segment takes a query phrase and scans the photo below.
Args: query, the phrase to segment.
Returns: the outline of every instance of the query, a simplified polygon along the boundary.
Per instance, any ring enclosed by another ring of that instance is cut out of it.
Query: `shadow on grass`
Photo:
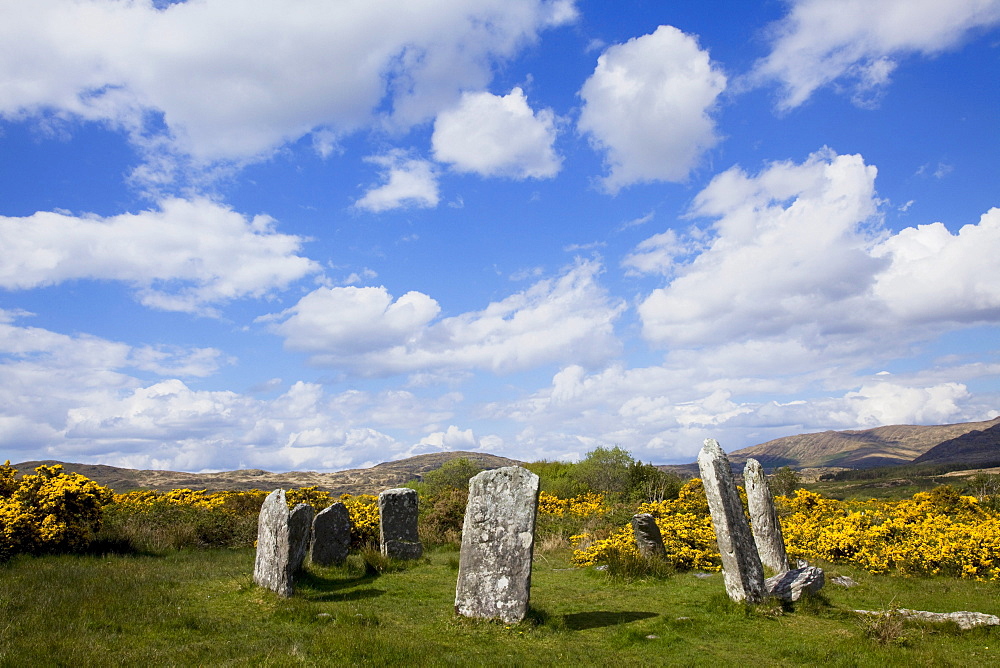
[[[596,611],[592,612],[573,613],[564,615],[565,627],[571,630],[581,630],[619,625],[658,616],[659,613],[635,611]]]
[[[297,574],[295,581],[297,589],[311,600],[326,602],[336,602],[353,601],[374,598],[383,595],[386,591],[365,586],[370,585],[379,578],[380,574],[371,572],[345,577],[324,577],[314,572],[307,570]]]

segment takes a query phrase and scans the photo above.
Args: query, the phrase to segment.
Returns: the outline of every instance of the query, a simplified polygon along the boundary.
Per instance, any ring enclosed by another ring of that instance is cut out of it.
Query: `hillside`
[[[730,462],[742,468],[748,458],[755,458],[767,468],[790,466],[794,468],[821,467],[867,468],[908,464],[942,443],[975,431],[982,431],[1000,424],[1000,417],[988,421],[933,426],[899,425],[886,426],[864,430],[830,431],[785,437],[729,453]]]
[[[138,470],[109,466],[59,462],[50,460],[22,462],[13,466],[22,474],[31,473],[36,466],[62,464],[66,472],[75,472],[120,492],[136,489],[168,490],[182,488],[216,490],[237,490],[286,488],[312,486],[339,494],[376,494],[383,490],[401,485],[439,467],[449,460],[464,457],[487,468],[495,468],[520,464],[517,460],[477,452],[452,451],[420,455],[401,460],[383,463],[368,468],[347,470],[329,473],[301,472],[274,473],[258,469],[251,469],[214,473],[190,473],[154,470]]]
[[[949,463],[960,461],[972,466],[997,465],[1000,461],[1000,422],[996,422],[991,426],[982,430],[974,430],[952,439],[943,442],[932,448],[915,459],[913,464],[930,464]]]

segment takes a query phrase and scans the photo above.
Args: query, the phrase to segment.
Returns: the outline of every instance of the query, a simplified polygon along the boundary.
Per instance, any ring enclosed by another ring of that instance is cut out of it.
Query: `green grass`
[[[435,549],[427,558],[403,569],[369,567],[358,554],[340,568],[310,568],[299,580],[295,597],[282,599],[251,584],[252,549],[172,552],[164,556],[66,556],[16,559],[0,566],[0,666],[228,665],[233,666],[353,665],[364,666],[401,665],[415,666],[632,665],[723,666],[733,665],[918,666],[1000,665],[1000,631],[985,628],[961,633],[951,627],[913,624],[879,630],[850,610],[900,607],[938,611],[971,610],[1000,614],[1000,585],[943,579],[914,579],[870,576],[849,568],[831,567],[827,575],[848,574],[861,583],[851,590],[829,584],[820,597],[791,606],[762,605],[752,609],[727,600],[719,573],[703,579],[690,572],[663,578],[623,580],[589,569],[571,569],[563,554],[540,555],[535,564],[530,619],[515,625],[459,618],[453,614],[456,551]]]

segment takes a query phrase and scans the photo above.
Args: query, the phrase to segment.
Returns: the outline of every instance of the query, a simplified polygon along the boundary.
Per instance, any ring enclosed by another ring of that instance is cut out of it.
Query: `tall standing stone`
[[[721,556],[726,592],[732,600],[755,603],[763,600],[766,594],[763,569],[736,487],[731,467],[726,454],[715,439],[706,439],[697,459]]]
[[[648,558],[666,558],[666,553],[661,533],[653,515],[648,513],[634,515],[631,522],[634,536],[640,554]]]
[[[522,467],[505,467],[479,473],[469,481],[469,496],[464,521],[455,606],[456,613],[471,618],[500,619],[506,623],[517,623],[526,616],[529,601],[535,524],[539,491],[539,477]]]
[[[268,495],[262,505],[258,520],[258,530],[254,574],[255,583],[286,597],[291,596],[293,591],[293,570],[290,558],[289,523],[289,515],[284,490],[278,489]]]
[[[419,539],[417,526],[418,514],[418,496],[416,490],[405,488],[396,488],[383,491],[379,494],[378,501],[380,516],[380,541],[382,554],[389,557],[406,560],[419,559],[422,555],[422,545]]]
[[[351,539],[351,523],[348,510],[342,502],[336,502],[318,513],[313,520],[313,538],[311,552],[311,561],[316,564],[326,566],[344,563],[347,558],[349,551]]]
[[[288,518],[289,566],[292,574],[296,573],[301,570],[309,547],[312,523],[315,511],[310,504],[299,503],[290,512]]]
[[[762,564],[770,569],[777,575],[789,570],[788,559],[781,529],[771,492],[761,464],[753,458],[747,460],[744,472],[745,489],[747,494],[752,532]]]

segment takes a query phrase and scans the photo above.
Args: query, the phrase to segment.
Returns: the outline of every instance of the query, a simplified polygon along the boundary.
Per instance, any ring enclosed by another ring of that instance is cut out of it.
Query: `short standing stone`
[[[771,492],[761,464],[753,458],[747,460],[744,472],[744,477],[750,515],[750,524],[762,565],[771,569],[777,575],[789,570],[785,544]]]
[[[286,597],[293,593],[293,571],[290,567],[289,516],[284,490],[278,489],[268,495],[262,505],[258,521],[258,529],[254,576],[255,583]]]
[[[636,543],[640,554],[648,558],[665,558],[666,554],[662,536],[654,517],[650,513],[635,514],[631,522]]]
[[[698,456],[698,463],[720,552],[726,589],[730,598],[735,601],[760,602],[766,594],[763,569],[736,487],[728,458],[716,440],[707,438]]]
[[[289,566],[292,574],[296,573],[301,570],[309,547],[312,523],[314,515],[314,509],[309,504],[299,503],[291,511],[288,518]]]
[[[456,613],[469,617],[501,620],[507,623],[517,623],[526,616],[529,601],[535,524],[539,491],[539,477],[522,467],[504,467],[479,473],[470,480],[468,502],[465,515],[455,605]]]
[[[418,514],[418,498],[416,490],[405,488],[395,488],[381,492],[378,499],[380,518],[380,541],[382,554],[389,557],[406,560],[419,559],[422,554],[422,545],[419,539],[417,526]]]
[[[311,553],[311,561],[316,564],[324,566],[334,565],[343,563],[347,558],[349,551],[351,539],[351,524],[348,510],[342,502],[337,502],[317,513],[313,521],[313,537]]]

